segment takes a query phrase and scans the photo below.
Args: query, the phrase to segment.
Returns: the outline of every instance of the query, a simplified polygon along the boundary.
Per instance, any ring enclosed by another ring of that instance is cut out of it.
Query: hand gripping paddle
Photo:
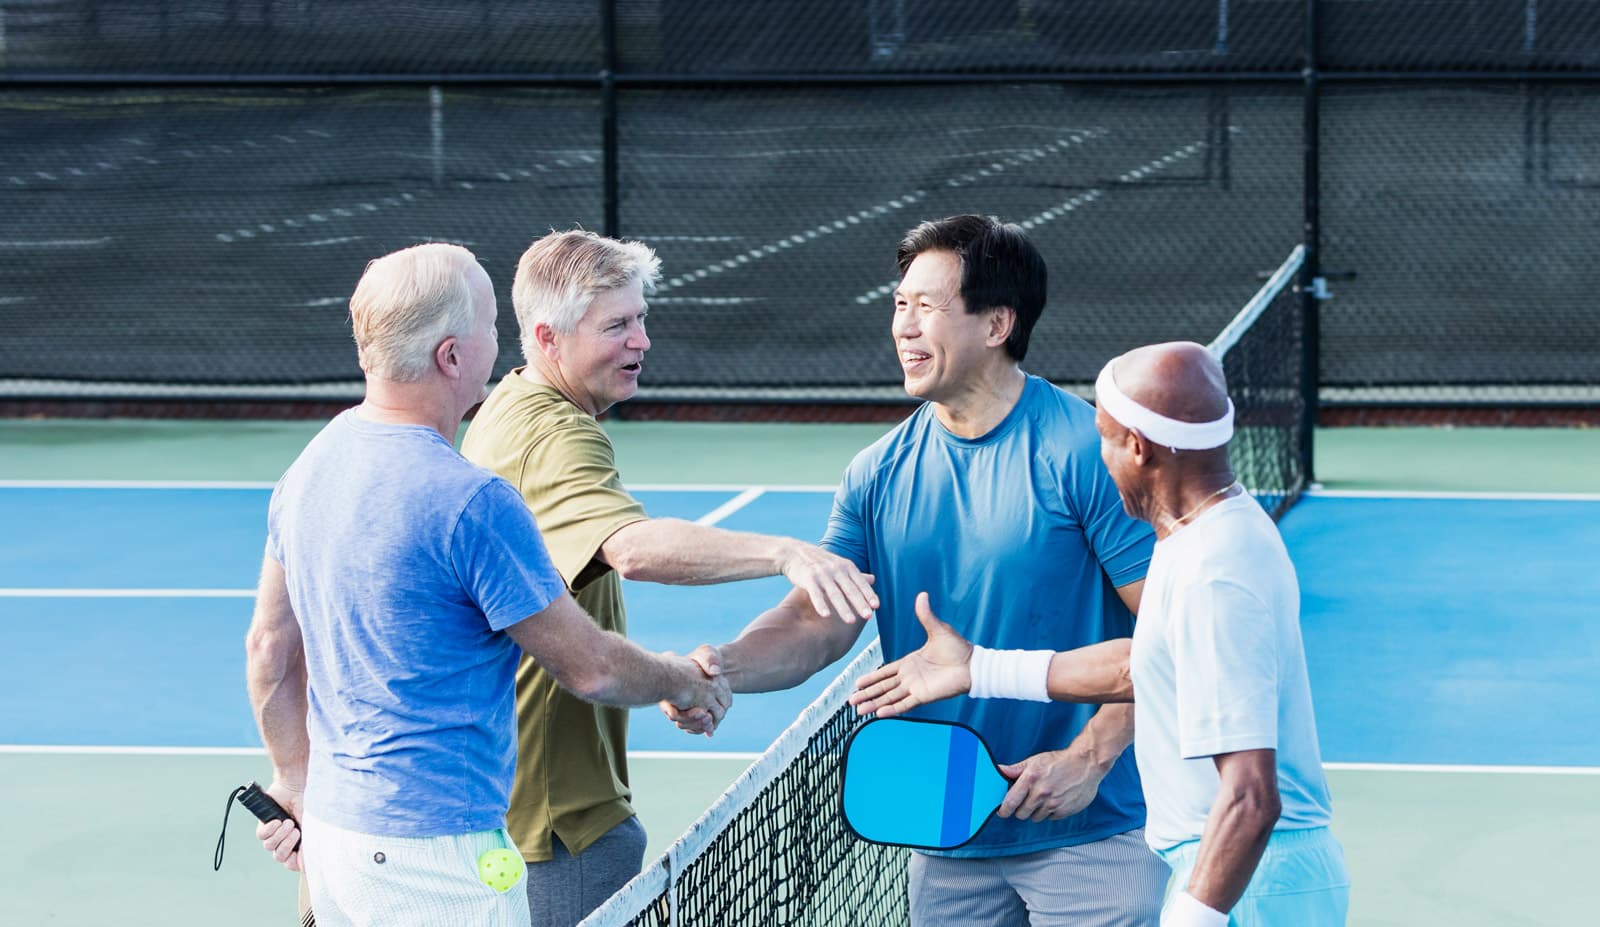
[[[871,720],[857,729],[847,742],[843,765],[842,812],[847,828],[869,842],[945,851],[965,844],[977,834],[1001,803],[1010,784],[999,772],[979,734],[967,726],[949,722],[896,718]]]

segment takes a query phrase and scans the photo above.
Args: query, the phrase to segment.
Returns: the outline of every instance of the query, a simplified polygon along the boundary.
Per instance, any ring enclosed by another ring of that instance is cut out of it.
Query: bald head
[[[1203,346],[1192,342],[1170,342],[1137,348],[1119,357],[1112,368],[1116,383],[1126,396],[1150,410],[1179,421],[1192,423],[1213,422],[1228,412],[1226,381],[1221,366]]]

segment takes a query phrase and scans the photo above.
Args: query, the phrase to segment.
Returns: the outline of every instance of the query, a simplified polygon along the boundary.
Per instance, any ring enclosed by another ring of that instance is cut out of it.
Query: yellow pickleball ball
[[[486,851],[477,859],[480,881],[498,892],[504,893],[517,884],[523,877],[525,870],[525,863],[519,854],[511,849],[501,848]]]

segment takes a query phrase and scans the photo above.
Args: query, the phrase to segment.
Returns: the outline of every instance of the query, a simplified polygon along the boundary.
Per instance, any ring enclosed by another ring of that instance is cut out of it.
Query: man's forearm
[[[622,527],[602,545],[601,554],[604,560],[626,579],[676,585],[701,585],[771,576],[780,573],[786,556],[786,545],[798,543],[790,539],[721,529],[678,519],[662,518],[641,521]]]
[[[265,556],[258,586],[255,608],[245,640],[247,691],[263,742],[274,768],[275,778],[290,789],[303,790],[309,753],[307,675],[303,637],[289,599],[284,568],[270,556]]]
[[[1051,658],[1047,680],[1047,691],[1053,701],[1100,703],[1132,702],[1133,692],[1128,661],[1131,644],[1130,638],[1120,638],[1053,654]],[[1131,712],[1129,712],[1128,729],[1131,738]]]
[[[308,709],[306,669],[302,649],[253,631],[247,642],[247,685],[254,715],[276,779],[292,788],[303,790],[309,754],[309,742],[306,723]]]
[[[807,602],[792,593],[780,605],[756,618],[736,640],[719,648],[724,674],[734,692],[763,692],[787,689],[799,684],[849,651],[859,634],[862,623],[849,624],[817,615]]]
[[[1107,704],[1099,709],[1069,746],[1069,750],[1077,753],[1097,769],[1102,777],[1109,771],[1111,767],[1133,741],[1134,731],[1134,710],[1132,704]]]
[[[1246,759],[1250,753],[1270,755],[1265,762],[1256,757],[1257,767],[1253,776],[1236,778],[1222,769],[1218,793],[1207,819],[1189,882],[1188,894],[1218,912],[1229,912],[1242,896],[1254,873],[1281,812],[1281,803],[1276,787],[1273,751],[1251,751],[1217,758],[1220,770],[1225,760]]]

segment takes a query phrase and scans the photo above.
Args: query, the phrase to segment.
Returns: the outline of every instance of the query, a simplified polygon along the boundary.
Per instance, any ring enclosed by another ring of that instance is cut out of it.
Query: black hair
[[[1000,222],[997,218],[968,214],[923,222],[909,232],[897,248],[897,265],[902,278],[917,256],[928,251],[949,251],[957,256],[961,264],[960,295],[969,314],[978,314],[1002,307],[1013,309],[1015,320],[1005,345],[1008,356],[1019,362],[1025,358],[1032,330],[1043,310],[1047,295],[1047,268],[1042,255],[1016,224]]]

